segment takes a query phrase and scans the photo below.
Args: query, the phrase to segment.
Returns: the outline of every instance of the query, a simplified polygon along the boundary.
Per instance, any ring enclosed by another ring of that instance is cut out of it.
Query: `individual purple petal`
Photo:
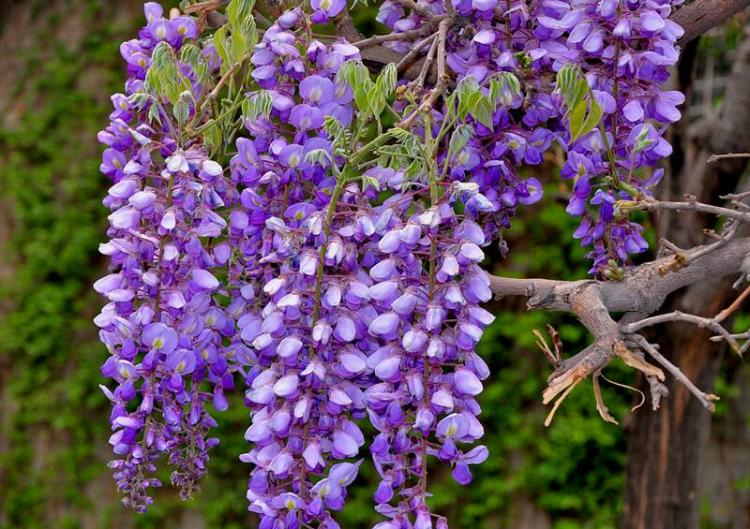
[[[358,452],[359,448],[357,443],[353,437],[344,431],[337,430],[333,434],[333,447],[336,453],[340,454],[341,457],[354,457]]]
[[[389,312],[380,315],[371,322],[368,329],[370,333],[376,336],[387,336],[393,334],[399,326],[399,316],[393,312]]]
[[[472,372],[464,368],[458,368],[454,374],[454,385],[456,390],[464,394],[475,396],[481,393],[483,389],[483,385],[477,376]]]
[[[194,268],[191,272],[193,280],[199,287],[204,289],[211,290],[217,289],[220,283],[217,278],[210,272],[206,270],[198,268]]]
[[[289,374],[279,379],[273,386],[273,392],[280,397],[289,397],[296,393],[299,381],[297,374]]]

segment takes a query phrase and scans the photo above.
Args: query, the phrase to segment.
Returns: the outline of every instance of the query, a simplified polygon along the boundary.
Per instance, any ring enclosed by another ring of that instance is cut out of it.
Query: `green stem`
[[[598,128],[607,151],[611,175],[616,185],[621,184],[617,173],[616,158],[612,147],[609,142],[604,124],[603,119],[599,119]],[[592,90],[587,81],[586,85],[590,101],[595,101],[594,95]]]
[[[323,231],[325,239],[321,245],[319,251],[319,261],[316,273],[316,281],[314,295],[314,304],[312,318],[312,327],[318,322],[321,304],[321,295],[324,272],[324,264],[325,254],[327,250],[333,217],[336,207],[347,178],[341,177],[337,182],[334,188],[328,208]],[[314,356],[314,349],[312,353]]]
[[[186,128],[186,131],[191,138],[220,123],[220,121],[236,111],[242,103],[242,97],[232,104],[230,108],[229,108],[220,115],[215,118],[208,121],[197,128],[193,130],[193,129]]]
[[[438,192],[436,150],[436,144],[432,137],[432,124],[431,117],[429,113],[424,115],[425,132],[425,145],[429,188],[430,192],[430,206],[435,207],[439,199]],[[430,256],[428,268],[429,279],[428,288],[428,304],[433,300],[436,286],[436,275],[437,245],[435,239],[431,237],[430,250]],[[429,358],[425,352],[423,359],[423,384],[425,389],[424,398],[425,405],[429,406],[429,383],[431,366]],[[422,453],[420,482],[425,491],[427,487],[427,439],[423,436],[421,440]]]

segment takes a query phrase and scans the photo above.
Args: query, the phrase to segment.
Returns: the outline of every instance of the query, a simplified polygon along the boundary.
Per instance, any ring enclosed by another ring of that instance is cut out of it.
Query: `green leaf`
[[[346,143],[347,139],[346,129],[339,120],[332,116],[327,116],[324,121],[324,129],[327,136],[331,139],[334,146],[342,145]]]
[[[205,80],[208,73],[208,66],[200,48],[191,43],[185,43],[180,50],[180,60],[185,63],[191,66],[191,67],[200,81]]]
[[[234,28],[239,28],[247,18],[252,18],[252,12],[255,2],[254,0],[231,0],[228,5],[226,11],[230,25]]]
[[[142,110],[145,106],[147,102],[152,98],[148,93],[142,92],[136,92],[128,97],[128,101],[136,107],[137,109]]]
[[[456,89],[456,92],[458,100],[458,116],[463,120],[470,114],[472,114],[474,109],[476,108],[477,102],[481,95],[479,85],[473,77],[465,77],[459,84]]]
[[[590,102],[589,111],[583,123],[580,131],[576,138],[587,134],[599,126],[603,113],[601,107],[596,100],[592,97]]]
[[[157,104],[152,104],[148,112],[148,117],[150,122],[156,122],[161,126],[162,122],[161,118]]]
[[[419,160],[415,159],[409,166],[406,170],[404,174],[407,180],[412,180],[423,172],[422,164]]]
[[[454,129],[449,143],[448,154],[449,158],[455,156],[462,151],[468,143],[469,140],[473,137],[475,132],[472,126],[467,124],[462,124]]]
[[[520,82],[516,76],[509,72],[502,72],[492,77],[489,84],[489,97],[494,105],[501,103],[505,105],[510,105],[515,97],[521,95],[521,87]]]
[[[571,103],[575,97],[578,85],[578,69],[575,65],[569,64],[562,67],[558,72],[556,80],[556,86],[557,88],[563,96],[568,106],[572,106]]]
[[[384,106],[383,94],[376,92],[377,88],[370,77],[369,71],[360,60],[351,60],[344,63],[337,74],[337,81],[342,81],[347,83],[352,89],[355,102],[360,112],[360,117],[365,121],[372,112],[374,107],[376,109]]]
[[[593,96],[587,81],[580,68],[571,64],[563,67],[557,74],[557,89],[563,97],[567,108],[566,117],[568,117],[571,142],[587,134],[599,125],[603,114],[600,106]]]
[[[589,106],[585,100],[578,103],[571,111],[569,110],[567,114],[569,118],[569,128],[571,136],[571,142],[578,138],[581,134],[588,107]]]
[[[195,102],[191,92],[189,91],[184,91],[180,96],[177,102],[173,107],[172,111],[174,116],[177,121],[178,125],[182,126],[188,121],[190,113],[190,107],[195,106]]]
[[[322,149],[314,149],[305,154],[305,161],[312,164],[318,164],[324,166],[330,165],[330,156],[326,150]]]
[[[652,140],[648,139],[648,136],[650,129],[648,126],[644,126],[635,139],[634,152],[638,152],[647,148],[655,142]]]
[[[221,148],[223,141],[223,132],[220,126],[209,126],[203,133],[203,143],[207,146],[209,150],[212,155],[216,153]]]
[[[363,186],[362,184],[363,192],[368,190],[367,189],[371,187],[378,191],[381,189],[380,184],[377,179],[371,176],[367,175],[362,175],[362,180]]]
[[[231,62],[230,54],[231,48],[231,43],[229,40],[227,26],[223,26],[216,30],[213,36],[213,44],[221,60],[221,69],[222,73],[228,69]]]
[[[480,97],[477,101],[474,109],[472,112],[472,116],[487,128],[491,130],[493,127],[492,119],[494,110],[494,106],[487,97]]]
[[[386,98],[390,97],[396,87],[397,79],[397,69],[395,63],[389,63],[384,68],[379,75],[376,82],[379,89],[381,89],[384,96]]]
[[[270,115],[272,108],[272,97],[269,91],[265,90],[261,90],[252,94],[242,102],[242,113],[244,118],[252,123],[260,117],[267,119]]]

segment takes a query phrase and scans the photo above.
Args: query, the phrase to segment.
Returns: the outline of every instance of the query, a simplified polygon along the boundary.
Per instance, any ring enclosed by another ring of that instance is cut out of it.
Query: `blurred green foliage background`
[[[218,415],[221,445],[212,452],[209,475],[199,496],[185,504],[166,486],[147,515],[135,515],[121,507],[107,468],[108,405],[96,386],[103,381],[98,368],[107,356],[91,322],[101,303],[89,285],[106,270],[96,246],[105,238],[106,212],[101,203],[108,182],[98,171],[97,131],[106,124],[110,93],[120,90],[125,76],[117,47],[143,24],[138,1],[69,0],[58,2],[21,2],[4,17],[27,17],[30,44],[16,43],[12,87],[0,94],[6,117],[0,123],[0,224],[0,243],[4,246],[0,272],[0,529],[85,529],[203,527],[233,529],[252,526],[244,495],[247,467],[236,457],[247,449],[243,436],[248,419],[239,395],[234,396],[230,411]],[[566,316],[525,312],[522,303],[492,306],[498,317],[479,346],[493,373],[481,398],[489,460],[476,469],[471,487],[456,486],[446,468],[432,468],[433,503],[437,511],[449,515],[454,529],[526,528],[543,529],[614,529],[621,506],[625,445],[624,429],[603,422],[596,412],[590,385],[582,385],[567,400],[549,429],[545,429],[541,393],[550,367],[534,343],[532,331],[551,323],[560,331],[567,355],[582,349],[588,339],[580,326]],[[563,189],[552,174],[546,174],[547,198],[538,206],[526,209],[507,236],[510,252],[508,260],[494,259],[490,267],[505,274],[571,278],[586,277],[584,253],[569,236],[575,227],[558,197]],[[375,471],[367,464],[340,521],[344,529],[366,528],[376,517],[371,504]],[[614,417],[625,418],[634,397],[624,389],[604,387],[606,401]],[[0,19],[2,43],[21,38],[17,20]],[[630,372],[615,366],[607,376],[624,383],[632,383]]]

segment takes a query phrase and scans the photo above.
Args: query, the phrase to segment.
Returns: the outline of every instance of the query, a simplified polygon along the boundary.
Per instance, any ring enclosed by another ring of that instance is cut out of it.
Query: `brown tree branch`
[[[713,28],[720,25],[727,20],[750,5],[750,0],[697,0],[677,10],[671,19],[682,27],[686,31],[680,40],[680,44],[684,44],[698,37]]]
[[[577,354],[561,362],[548,379],[548,385],[543,394],[543,403],[556,402],[548,418],[549,422],[562,401],[580,381],[601,371],[613,358],[618,357],[628,365],[644,373],[650,385],[654,408],[658,407],[659,400],[666,392],[663,372],[646,361],[641,353],[630,349],[627,344],[633,344],[650,355],[683,383],[688,379],[651,346],[647,348],[634,333],[643,327],[671,321],[688,321],[713,330],[738,352],[742,350],[733,335],[729,334],[717,318],[706,318],[677,312],[651,317],[646,317],[657,310],[669,294],[681,288],[713,278],[750,272],[750,236],[697,247],[644,264],[627,273],[623,281],[600,281],[596,280],[562,281],[543,279],[521,279],[490,276],[491,288],[496,297],[513,296],[526,296],[528,309],[560,310],[574,313],[594,338],[593,343]],[[685,385],[706,405],[712,399],[690,383]],[[602,401],[597,400],[597,406],[606,421],[608,415]],[[625,312],[619,324],[612,318],[611,312]]]
[[[622,281],[603,281],[591,280],[565,281],[533,278],[525,279],[490,276],[492,292],[498,297],[511,296],[524,296],[529,298],[528,308],[574,312],[570,298],[576,290],[586,286],[598,288],[602,304],[610,312],[632,312],[647,315],[657,310],[662,304],[666,296],[679,289],[712,278],[750,272],[750,237],[742,237],[727,242],[713,251],[704,254],[705,246],[699,246],[683,252],[646,263],[628,272]]]
[[[649,354],[692,393],[696,396],[704,407],[710,411],[715,411],[714,401],[719,400],[719,397],[713,394],[709,394],[702,391],[696,386],[692,382],[681,370],[667,359],[658,351],[658,347],[650,343],[643,337],[636,334],[633,338],[637,345]]]
[[[721,24],[750,5],[750,0],[697,0],[681,8],[674,13],[671,19],[683,27],[685,34],[680,40],[680,44],[684,44]],[[376,69],[392,62],[398,63],[403,55],[381,46],[367,48],[366,59],[372,67]],[[412,81],[420,71],[418,62],[415,68],[410,68],[403,77]],[[404,5],[408,0],[398,1]]]

